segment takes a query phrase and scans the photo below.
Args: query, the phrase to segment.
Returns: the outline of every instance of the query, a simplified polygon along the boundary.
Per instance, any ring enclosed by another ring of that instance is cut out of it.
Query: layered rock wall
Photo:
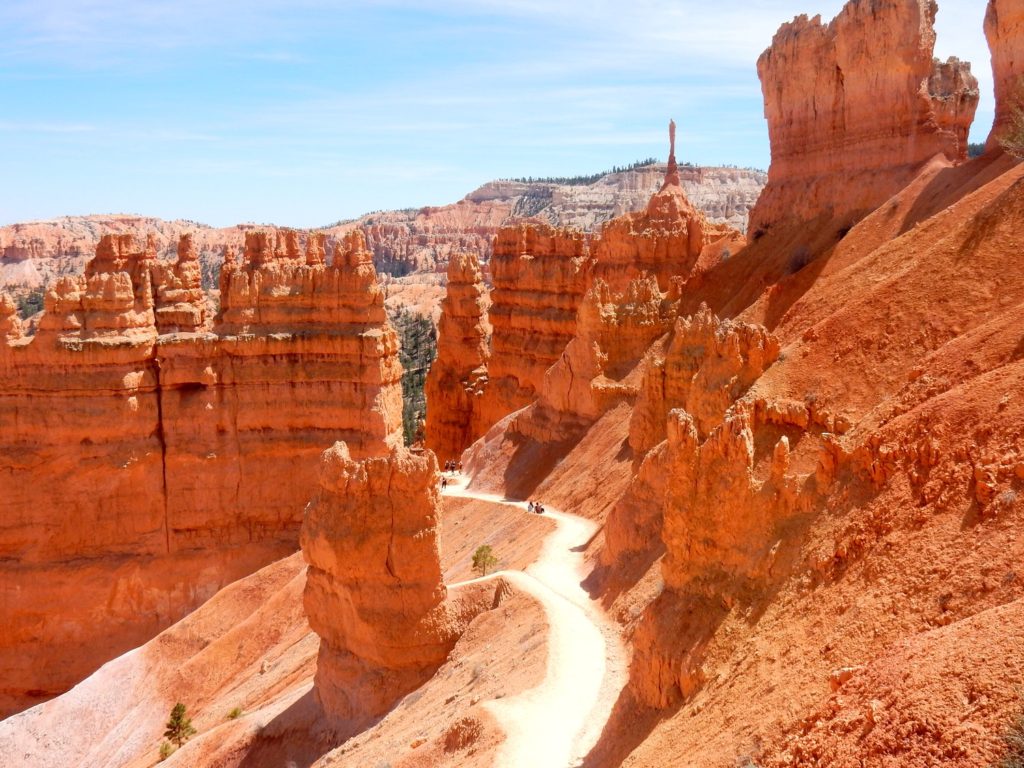
[[[0,344],[0,567],[3,571],[4,628],[0,631],[0,710],[8,712],[63,690],[111,656],[133,647],[186,613],[226,583],[295,548],[302,509],[315,487],[316,457],[337,438],[349,439],[355,456],[378,455],[400,440],[401,400],[396,336],[387,322],[369,255],[356,236],[329,267],[297,258],[289,245],[279,253],[260,250],[268,236],[253,234],[245,262],[224,268],[223,315],[211,333],[158,332],[195,327],[204,314],[189,240],[183,238],[175,264],[157,263],[152,247],[127,236],[105,237],[83,275],[62,277],[48,295],[37,336],[20,339],[17,326],[7,317],[7,343]],[[310,238],[315,263],[319,240]]]
[[[604,280],[597,278],[584,298],[578,313],[576,332],[557,362],[547,371],[537,404],[527,418],[519,420],[517,427],[521,432],[541,441],[558,440],[588,426],[621,402],[633,402],[638,390],[639,376],[634,370],[652,342],[668,330],[675,312],[675,306],[663,296],[653,275],[646,274],[629,282],[623,292],[615,293]]]
[[[487,293],[476,254],[456,254],[449,262],[447,293],[443,301],[438,329],[438,350],[425,384],[428,407],[426,418],[426,444],[442,461],[457,458],[483,432],[479,404],[488,381],[487,368],[490,355],[490,326],[487,316]]]
[[[683,408],[690,414],[700,435],[705,436],[720,424],[727,410],[760,376],[778,357],[780,349],[778,341],[762,327],[736,321],[720,320],[703,305],[697,315],[677,319],[664,347],[651,349],[639,399],[631,420],[630,445],[641,456],[666,437],[666,417],[672,408]]]
[[[933,59],[935,0],[851,0],[827,27],[816,17],[801,16],[782,26],[758,62],[772,153],[769,182],[751,215],[751,231],[764,230],[783,220],[810,220],[820,215],[855,219],[878,206],[906,184],[926,161],[938,155],[954,163],[966,158],[966,137],[979,99],[978,86],[968,63],[953,59],[943,64]]]
[[[696,315],[676,319],[670,332],[647,352],[639,392],[630,422],[629,441],[638,469],[628,491],[610,512],[606,527],[606,545],[603,555],[605,563],[614,563],[629,553],[652,553],[660,547],[666,489],[670,481],[674,487],[678,479],[670,473],[670,461],[675,455],[666,442],[670,412],[684,413],[701,441],[722,425],[730,408],[777,358],[779,353],[779,342],[762,327],[715,317],[705,306]]]
[[[481,425],[485,430],[506,415],[531,403],[542,385],[546,370],[558,359],[575,332],[576,314],[588,285],[589,265],[584,234],[570,230],[557,230],[544,225],[522,225],[501,230],[496,238],[491,268],[494,286],[489,317],[493,328],[489,369],[489,383],[481,404]]]

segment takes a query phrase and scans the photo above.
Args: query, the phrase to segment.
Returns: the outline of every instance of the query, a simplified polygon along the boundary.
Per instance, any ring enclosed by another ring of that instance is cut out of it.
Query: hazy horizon
[[[679,160],[700,164],[768,168],[767,131],[755,61],[780,25],[800,12],[832,19],[843,0],[722,0],[711,12],[692,0],[645,0],[627,8],[607,2],[549,4],[531,0],[444,0],[426,9],[406,0],[342,2],[260,0],[220,3],[216,9],[194,0],[121,7],[110,0],[57,0],[43,6],[12,0],[0,8],[0,27],[8,44],[0,56],[0,74],[9,94],[0,124],[8,183],[0,194],[0,224],[73,215],[128,213],[224,226],[251,221],[312,228],[372,211],[448,204],[495,178],[589,175],[650,156],[665,159],[667,119],[679,123]],[[991,73],[982,27],[984,8],[965,0],[940,2],[936,56],[969,59],[983,91],[971,141],[984,141],[993,116]]]

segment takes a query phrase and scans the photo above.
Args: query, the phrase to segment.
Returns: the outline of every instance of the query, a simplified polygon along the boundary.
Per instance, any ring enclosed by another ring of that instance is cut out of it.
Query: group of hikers
[[[458,473],[461,473],[462,469],[462,465],[461,461],[457,462],[454,460],[447,460],[444,465],[444,472],[453,476]],[[443,475],[441,479],[441,490],[445,490],[448,485],[448,476]]]
[[[449,474],[453,477],[457,474],[461,474],[462,470],[462,465],[461,461],[451,460],[446,460],[444,464],[443,473],[440,482],[440,487],[443,492],[447,488],[449,483]],[[530,513],[543,514],[545,510],[543,504],[539,501],[529,500],[527,506],[527,511]]]

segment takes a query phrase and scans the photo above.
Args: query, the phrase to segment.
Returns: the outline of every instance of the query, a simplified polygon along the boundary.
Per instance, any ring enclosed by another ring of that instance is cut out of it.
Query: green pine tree
[[[185,705],[179,702],[173,707],[164,733],[164,737],[172,741],[180,748],[196,731],[193,727],[190,719],[186,715],[186,710]]]
[[[498,565],[498,560],[494,555],[490,545],[481,545],[475,552],[472,559],[473,565],[473,570],[482,576],[486,576],[489,570]]]

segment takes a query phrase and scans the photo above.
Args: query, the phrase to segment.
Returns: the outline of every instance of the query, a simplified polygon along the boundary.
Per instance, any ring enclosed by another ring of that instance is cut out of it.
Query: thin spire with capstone
[[[662,190],[672,186],[680,186],[681,182],[679,174],[678,166],[675,155],[676,127],[674,120],[670,120],[669,127],[670,150],[666,174]]]

